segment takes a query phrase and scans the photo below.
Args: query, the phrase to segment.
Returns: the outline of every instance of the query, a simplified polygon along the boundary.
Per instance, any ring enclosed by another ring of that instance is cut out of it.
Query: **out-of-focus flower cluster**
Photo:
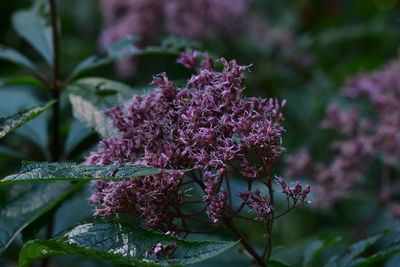
[[[214,41],[216,37],[221,40],[225,38],[238,38],[237,32],[241,32],[247,41],[257,44],[261,53],[269,51],[276,57],[277,53],[288,54],[291,65],[301,68],[306,68],[313,62],[313,56],[308,52],[290,51],[294,49],[296,40],[294,32],[288,28],[273,26],[261,15],[250,12],[252,0],[171,0],[102,0],[102,10],[106,23],[100,39],[101,46],[104,48],[111,43],[127,36],[138,36],[142,40],[135,45],[139,47],[158,44],[163,36],[170,35],[197,41]],[[117,65],[117,73],[124,76],[135,74],[138,60],[132,58],[118,60]]]
[[[114,127],[120,132],[120,136],[102,140],[98,152],[92,152],[85,162],[89,165],[138,164],[165,169],[193,169],[186,175],[200,186],[204,193],[203,200],[211,223],[218,223],[226,214],[226,201],[232,196],[223,185],[223,180],[228,179],[228,170],[239,168],[238,174],[249,183],[257,179],[267,179],[266,175],[270,170],[282,150],[280,141],[283,130],[281,123],[283,117],[281,110],[285,103],[275,99],[247,98],[243,96],[245,77],[243,73],[248,67],[239,65],[234,61],[229,62],[222,58],[223,71],[219,72],[214,69],[215,63],[206,53],[200,62],[199,53],[182,53],[178,62],[198,70],[197,74],[192,76],[184,87],[179,88],[163,73],[154,77],[153,83],[158,89],[144,97],[136,96],[123,107],[118,106],[106,112],[112,118]],[[142,217],[149,228],[166,231],[175,229],[173,221],[181,215],[179,210],[185,199],[186,195],[181,186],[185,178],[182,171],[165,171],[161,174],[127,180],[99,181],[95,182],[95,191],[90,199],[91,203],[101,205],[97,213],[103,215],[109,215],[119,212],[125,212]],[[268,213],[268,201],[255,192],[250,206],[258,213]]]
[[[183,1],[179,0],[102,0],[102,11],[106,19],[107,25],[102,34],[101,43],[103,47],[128,35],[135,36],[140,36],[142,45],[147,45],[159,40],[159,36],[166,34],[192,39],[199,40],[211,39],[218,36],[228,35],[242,29],[245,24],[245,17],[248,7],[249,0],[187,0]],[[119,73],[128,75],[133,73],[136,66],[135,61],[131,59],[120,60],[117,66]]]
[[[340,139],[332,144],[332,148],[337,153],[333,160],[327,165],[320,163],[314,163],[306,150],[300,150],[298,154],[289,156],[285,159],[289,167],[286,175],[291,176],[305,175],[314,177],[316,183],[314,192],[317,196],[319,204],[328,207],[336,200],[346,194],[350,187],[356,182],[363,178],[373,160],[379,158],[386,167],[398,168],[400,155],[400,62],[392,62],[381,69],[370,72],[364,72],[348,79],[342,94],[349,98],[367,101],[368,105],[367,115],[362,114],[355,104],[345,110],[334,104],[328,107],[326,117],[322,124],[323,128],[334,130],[339,134]]]

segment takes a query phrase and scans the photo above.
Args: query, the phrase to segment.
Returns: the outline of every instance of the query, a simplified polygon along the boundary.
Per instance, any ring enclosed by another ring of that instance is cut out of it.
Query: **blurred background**
[[[180,1],[59,0],[61,22],[61,72],[66,75],[81,60],[93,54],[102,54],[106,45],[128,35],[139,36],[138,47],[173,45],[205,51],[217,58],[235,59],[242,65],[252,65],[246,81],[246,96],[274,97],[287,100],[284,125],[287,130],[282,141],[286,151],[273,173],[289,179],[298,179],[315,186],[312,206],[299,209],[275,222],[273,258],[282,259],[291,266],[303,266],[308,258],[307,253],[322,240],[340,240],[317,257],[311,266],[319,266],[339,251],[344,251],[349,243],[371,235],[396,224],[400,211],[398,190],[390,195],[390,200],[382,201],[381,184],[384,170],[390,173],[387,186],[396,188],[400,172],[397,160],[389,161],[373,147],[368,159],[351,167],[360,171],[349,178],[329,174],[327,179],[321,172],[344,171],[332,163],[344,154],[343,148],[334,150],[338,140],[346,140],[345,149],[359,136],[340,135],[342,124],[338,123],[333,130],[324,129],[321,124],[327,117],[326,109],[334,103],[345,108],[354,105],[365,112],[349,124],[358,124],[364,115],[370,118],[370,123],[378,125],[384,118],[374,113],[376,106],[369,97],[349,97],[343,91],[359,72],[366,72],[365,79],[354,86],[364,87],[369,82],[379,90],[392,90],[390,96],[400,104],[400,67],[384,67],[399,60],[400,46],[400,0],[241,0]],[[21,160],[46,161],[49,155],[48,146],[49,116],[41,116],[0,141],[0,178],[19,170]],[[120,81],[136,88],[146,88],[155,74],[166,71],[171,78],[179,82],[190,77],[191,73],[177,64],[175,55],[150,55],[121,60],[90,72],[87,76],[98,76]],[[63,101],[62,121],[63,160],[81,162],[90,150],[95,149],[99,138],[93,131],[73,119],[70,107]],[[47,91],[27,85],[9,85],[0,88],[0,116],[6,116],[20,109],[41,103],[49,96]],[[0,4],[0,43],[21,51],[40,62],[38,54],[24,41],[18,37],[10,24],[13,12],[32,6],[32,0],[2,0]],[[87,192],[80,192],[76,198],[66,201],[54,211],[56,232],[92,214],[93,208],[86,204]],[[15,260],[23,238],[44,234],[39,221],[25,231],[12,245],[0,261],[0,266],[15,266]],[[113,264],[70,256],[57,258],[51,262],[55,266],[100,266],[108,266]],[[230,255],[224,255],[196,266],[218,266],[225,263],[236,266],[247,266],[246,257],[232,251]],[[0,82],[18,76],[28,76],[30,72],[5,61],[0,61]],[[243,225],[243,229],[253,241],[261,243],[263,231],[256,227],[249,228]],[[389,145],[400,151],[400,120],[392,133],[397,138]],[[375,266],[400,266],[400,255],[379,263]],[[0,186],[0,202],[8,201],[7,189]],[[379,77],[388,77],[386,72],[391,72],[389,85],[384,85]],[[216,236],[203,238],[226,238],[223,231]],[[380,132],[371,129],[368,134],[376,137]],[[399,113],[400,106],[393,105],[393,113]],[[393,152],[392,157],[399,158],[400,152]],[[353,158],[359,154],[353,151]]]

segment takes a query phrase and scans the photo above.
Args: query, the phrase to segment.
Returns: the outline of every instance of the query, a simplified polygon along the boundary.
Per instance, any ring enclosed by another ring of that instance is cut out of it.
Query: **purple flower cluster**
[[[106,112],[112,118],[114,127],[120,132],[120,136],[102,140],[98,151],[91,153],[85,163],[89,165],[140,164],[165,169],[192,169],[188,176],[204,190],[203,200],[211,223],[218,223],[226,211],[226,202],[231,196],[222,185],[232,168],[241,168],[239,174],[250,183],[256,179],[261,179],[271,168],[282,150],[280,142],[281,135],[284,130],[280,124],[283,119],[281,110],[285,103],[275,99],[249,98],[243,97],[245,77],[243,73],[248,67],[239,65],[234,61],[229,62],[222,58],[223,71],[212,70],[215,63],[205,54],[200,62],[200,55],[195,53],[183,53],[178,61],[193,68],[193,61],[198,62],[198,73],[190,78],[184,87],[179,88],[163,73],[154,77],[153,84],[159,88],[145,97],[136,96],[123,107],[118,106]],[[179,217],[179,209],[186,197],[185,192],[182,188],[184,174],[178,170],[151,176],[126,180],[96,181],[94,193],[89,202],[102,206],[96,212],[101,215],[110,215],[120,212],[130,213],[143,218],[147,227],[163,231],[174,230],[174,218]],[[268,202],[257,192],[248,197],[252,200],[251,207],[261,214],[270,208]]]
[[[159,41],[158,37],[164,34],[169,34],[182,37],[199,40],[210,39],[215,37],[232,33],[242,28],[245,22],[245,14],[247,10],[249,0],[221,0],[217,1],[211,0],[130,0],[102,0],[102,10],[106,19],[107,25],[101,36],[101,43],[103,47],[128,35],[133,36],[139,36],[142,40],[141,45],[150,44]],[[122,75],[128,75],[134,72],[136,67],[136,61],[133,59],[125,59],[118,62],[118,72]]]
[[[381,160],[384,166],[398,167],[400,156],[400,67],[399,62],[393,62],[379,70],[361,73],[349,79],[343,91],[345,96],[352,99],[361,98],[367,102],[373,116],[367,116],[360,113],[355,104],[345,110],[337,105],[328,106],[326,119],[321,123],[323,128],[335,130],[339,134],[340,139],[332,143],[332,149],[336,151],[336,155],[329,164],[317,163],[312,163],[310,156],[304,149],[298,155],[292,155],[286,159],[289,166],[288,174],[293,176],[310,174],[316,178],[314,189],[318,199],[318,204],[328,207],[336,200],[346,194],[353,184],[363,178],[372,161],[377,158]]]
[[[260,190],[256,190],[253,192],[249,191],[244,193],[240,193],[239,195],[245,202],[249,208],[255,212],[256,212],[257,216],[257,217],[262,218],[273,219],[269,216],[273,216],[274,208],[269,198],[261,193]]]

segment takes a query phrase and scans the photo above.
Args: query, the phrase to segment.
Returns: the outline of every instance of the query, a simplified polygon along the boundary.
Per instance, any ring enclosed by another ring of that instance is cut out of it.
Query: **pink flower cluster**
[[[336,105],[328,106],[327,115],[322,124],[323,128],[334,130],[340,135],[340,139],[332,144],[332,149],[336,151],[336,155],[328,165],[321,163],[313,163],[307,151],[302,150],[296,155],[289,156],[286,160],[289,167],[287,174],[291,176],[306,175],[314,176],[316,180],[315,193],[318,199],[318,203],[326,207],[330,205],[336,200],[346,194],[353,184],[363,178],[373,160],[379,158],[382,164],[393,168],[399,166],[400,150],[400,63],[393,62],[379,70],[361,73],[349,79],[343,91],[345,96],[352,99],[357,98],[367,101],[370,111],[369,116],[361,114],[355,104],[345,110]]]
[[[184,87],[179,88],[163,73],[154,77],[153,83],[158,89],[144,97],[136,96],[123,107],[118,106],[107,111],[120,135],[101,141],[99,150],[90,154],[86,161],[87,165],[140,164],[165,169],[191,169],[185,174],[179,171],[165,172],[161,174],[126,180],[97,181],[90,202],[102,206],[96,212],[101,215],[110,215],[119,212],[129,213],[143,218],[146,226],[163,231],[175,231],[174,218],[188,218],[181,213],[180,208],[185,202],[187,196],[181,185],[188,179],[198,185],[205,193],[200,203],[204,203],[206,212],[212,223],[219,223],[231,210],[226,208],[227,200],[231,200],[232,196],[230,189],[225,187],[223,182],[229,179],[228,173],[235,169],[241,169],[237,173],[250,184],[257,179],[265,179],[282,150],[280,141],[283,130],[281,123],[283,117],[281,110],[285,103],[275,99],[247,98],[243,96],[245,77],[243,73],[248,67],[239,65],[234,61],[229,62],[222,58],[223,71],[219,72],[213,69],[214,63],[206,54],[202,56],[203,60],[199,61],[200,55],[196,53],[183,53],[178,61],[186,65],[194,67],[193,62],[198,62],[198,73],[190,78]],[[252,201],[250,207],[262,214],[260,205],[268,209],[268,202],[256,192],[249,197]]]

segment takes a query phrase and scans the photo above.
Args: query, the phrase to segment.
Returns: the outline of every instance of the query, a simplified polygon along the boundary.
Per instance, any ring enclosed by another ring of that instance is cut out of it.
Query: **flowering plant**
[[[353,70],[374,65],[395,46],[396,11],[383,5],[399,6],[395,1],[387,1],[378,9],[367,1],[324,1],[312,7],[303,1],[213,0],[123,0],[79,1],[34,0],[31,8],[11,14],[10,9],[27,1],[2,0],[0,41],[13,47],[0,45],[0,58],[10,62],[0,62],[0,163],[2,174],[0,181],[0,266],[29,266],[40,260],[40,266],[111,266],[123,264],[134,266],[250,266],[365,266],[385,261],[385,266],[398,266],[400,248],[399,227],[393,227],[393,219],[398,216],[399,133],[399,65],[396,61],[379,70],[361,73],[348,79],[342,94],[328,110],[321,126],[331,131],[317,131],[327,103],[331,103],[337,84]],[[290,151],[299,139],[302,146],[314,148],[310,153],[305,149],[286,158],[290,167],[285,174],[281,160],[286,150]],[[98,42],[100,31],[101,53],[80,61],[80,56]],[[114,62],[118,62],[118,74],[124,74],[123,82],[111,80]],[[373,63],[368,48],[363,47],[366,35],[373,50]],[[369,23],[353,24],[361,21],[358,12],[371,19]],[[331,209],[296,208],[311,205],[311,198],[316,207],[324,206]],[[18,66],[33,74],[20,76]],[[7,28],[8,15],[16,35]],[[83,42],[77,36],[91,39],[92,43]],[[287,177],[301,177],[303,184]],[[16,170],[21,159],[25,159],[20,170]],[[84,77],[88,70],[95,76]],[[355,15],[349,23],[348,14]]]
[[[122,107],[118,106],[107,111],[119,133],[118,137],[112,137],[101,141],[99,150],[91,153],[84,163],[90,165],[142,165],[175,171],[163,171],[161,174],[121,181],[109,180],[94,181],[95,191],[89,202],[102,206],[95,212],[105,217],[120,212],[132,214],[143,218],[146,227],[175,235],[195,233],[207,233],[225,226],[240,239],[244,247],[259,265],[264,266],[271,252],[271,240],[272,222],[293,209],[306,203],[306,198],[311,189],[308,185],[303,189],[298,181],[291,189],[282,178],[273,179],[272,169],[282,150],[281,135],[284,130],[281,124],[283,117],[282,111],[285,101],[280,102],[276,99],[247,98],[243,96],[245,78],[244,73],[249,67],[239,65],[234,61],[220,60],[224,69],[220,72],[215,70],[216,64],[206,52],[201,56],[198,52],[181,54],[178,62],[197,72],[188,81],[184,87],[180,88],[170,81],[165,73],[155,76],[152,84],[158,86],[156,90],[144,97],[136,96]],[[232,221],[236,218],[241,219],[265,226],[267,233],[266,248],[262,255],[258,254],[235,227]],[[276,180],[287,199],[287,210],[277,215],[274,205],[273,184]],[[247,186],[234,193],[231,184],[234,177],[238,177],[246,182]],[[205,230],[191,229],[190,220],[198,221],[214,227]],[[246,205],[255,214],[255,218],[240,214]],[[264,192],[254,188],[254,182],[261,182],[264,186]],[[192,213],[185,212],[188,205],[195,206]],[[242,203],[234,204],[235,194],[240,197]],[[159,246],[155,246],[154,253],[162,252]]]

